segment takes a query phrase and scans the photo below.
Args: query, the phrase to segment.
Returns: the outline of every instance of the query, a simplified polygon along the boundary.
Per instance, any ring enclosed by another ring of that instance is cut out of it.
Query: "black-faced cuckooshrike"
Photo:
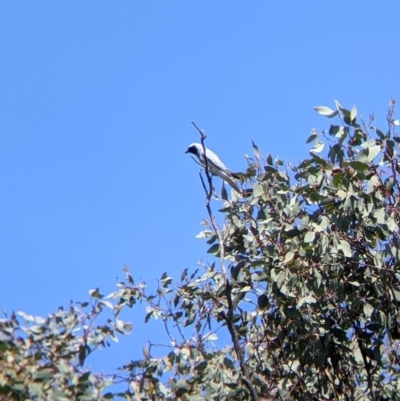
[[[239,176],[229,170],[222,162],[216,154],[208,149],[206,148],[207,165],[209,172],[213,175],[220,177],[224,181],[229,184],[232,188],[240,194],[242,194],[242,192],[233,179],[239,179]],[[190,153],[196,155],[201,165],[204,167],[206,166],[203,147],[200,143],[191,143],[185,153]]]

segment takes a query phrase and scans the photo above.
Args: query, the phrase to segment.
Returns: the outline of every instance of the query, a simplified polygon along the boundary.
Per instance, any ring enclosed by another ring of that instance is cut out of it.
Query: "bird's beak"
[[[185,154],[189,152],[188,148],[185,152]]]

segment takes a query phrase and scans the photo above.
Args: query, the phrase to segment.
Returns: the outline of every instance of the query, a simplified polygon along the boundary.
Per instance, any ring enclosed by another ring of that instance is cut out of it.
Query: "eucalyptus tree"
[[[206,218],[198,237],[207,243],[210,262],[200,263],[196,271],[184,270],[179,280],[165,274],[159,279],[156,292],[148,292],[144,283],[135,281],[125,267],[125,280],[117,282],[117,290],[105,297],[97,290],[90,291],[90,302],[74,304],[44,319],[15,313],[0,322],[0,398],[5,399],[63,399],[192,400],[400,400],[399,350],[400,328],[399,302],[400,298],[400,243],[399,232],[400,172],[398,124],[392,100],[387,115],[387,127],[383,130],[376,127],[372,115],[367,122],[358,116],[356,106],[349,111],[336,102],[334,108],[316,107],[317,113],[333,120],[328,129],[321,132],[313,130],[307,142],[311,144],[309,157],[296,165],[286,164],[270,155],[264,156],[253,142],[253,157],[247,157],[248,169],[241,175],[243,194],[233,190],[229,196],[224,186],[218,198],[215,193],[213,179],[206,165],[198,183],[204,188]],[[165,346],[148,343],[143,349],[143,358],[129,361],[116,372],[104,377],[85,369],[86,358],[118,334],[128,334],[132,326],[120,319],[120,311],[139,306],[138,302],[146,305],[146,321],[157,318],[165,333]],[[107,309],[112,316],[95,327],[94,323]],[[199,130],[202,147],[207,142],[204,132]],[[122,390],[114,391],[112,385],[117,382]]]

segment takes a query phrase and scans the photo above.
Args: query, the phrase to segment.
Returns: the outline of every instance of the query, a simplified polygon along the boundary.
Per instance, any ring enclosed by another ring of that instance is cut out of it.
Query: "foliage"
[[[212,211],[212,179],[206,169],[203,181],[208,217],[198,237],[205,239],[215,260],[212,264],[200,264],[199,270],[190,274],[186,268],[178,282],[165,274],[160,278],[157,293],[148,295],[144,283],[136,284],[126,268],[124,282],[117,283],[118,290],[105,298],[96,291],[91,291],[91,304],[72,305],[68,310],[60,310],[45,320],[14,314],[0,322],[0,399],[81,399],[107,399],[120,397],[129,400],[200,400],[204,399],[227,400],[396,400],[400,399],[399,351],[400,327],[400,255],[399,218],[400,184],[397,175],[400,171],[399,148],[400,139],[394,129],[400,122],[393,119],[394,102],[391,102],[387,118],[388,128],[385,133],[373,125],[373,115],[367,123],[357,116],[357,109],[346,110],[337,101],[335,109],[316,107],[318,113],[329,118],[337,118],[337,123],[321,133],[313,130],[308,140],[312,145],[309,158],[292,167],[268,155],[264,160],[253,142],[254,158],[248,157],[248,166],[242,181],[249,189],[245,198],[238,198],[234,191],[230,201],[222,190],[223,202],[219,211],[222,223],[218,223]],[[169,351],[161,356],[153,355],[156,345],[145,346],[143,359],[130,361],[116,374],[105,377],[89,372],[82,367],[86,357],[118,332],[124,334],[130,330],[130,325],[117,319],[120,311],[135,305],[139,300],[146,304],[146,321],[156,318],[164,325]],[[118,394],[107,393],[106,387],[117,380],[126,383],[126,389]],[[106,306],[114,316],[99,327],[93,325]],[[28,320],[29,325],[21,325],[20,318]]]
[[[107,300],[96,290],[90,290],[91,302],[79,303],[72,305],[67,309],[60,308],[56,313],[50,315],[46,318],[31,316],[23,312],[14,313],[10,316],[0,320],[0,400],[16,400],[37,399],[66,401],[71,399],[90,400],[100,400],[103,390],[114,382],[116,375],[107,376],[97,375],[82,367],[87,357],[100,347],[109,346],[109,340],[117,341],[116,333],[126,334],[132,329],[131,325],[122,321],[117,318],[120,308]],[[107,319],[102,325],[97,322],[100,314],[104,315],[104,309],[111,309],[114,319]]]

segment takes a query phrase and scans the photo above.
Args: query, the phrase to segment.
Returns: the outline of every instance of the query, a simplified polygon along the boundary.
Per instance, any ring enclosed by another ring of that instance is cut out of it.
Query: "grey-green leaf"
[[[314,109],[318,114],[331,118],[337,115],[338,113],[338,111],[336,110],[332,110],[331,108],[324,106],[315,106]]]

